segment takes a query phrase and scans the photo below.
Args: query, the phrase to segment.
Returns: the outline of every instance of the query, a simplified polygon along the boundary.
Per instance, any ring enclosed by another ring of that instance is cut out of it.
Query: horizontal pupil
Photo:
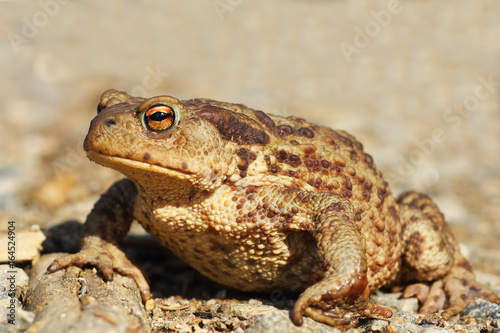
[[[161,132],[167,130],[173,126],[176,118],[176,115],[172,108],[166,105],[158,104],[160,105],[154,105],[147,109],[143,116],[143,121],[148,130],[155,132]]]
[[[159,112],[155,112],[149,116],[149,119],[155,121],[160,122],[168,118],[172,118],[172,114],[171,113]]]

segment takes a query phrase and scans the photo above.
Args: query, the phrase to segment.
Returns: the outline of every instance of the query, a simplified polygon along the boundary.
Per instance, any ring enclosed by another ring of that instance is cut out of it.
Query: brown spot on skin
[[[314,133],[311,129],[304,127],[303,128],[299,128],[296,132],[302,136],[309,138],[314,138]]]
[[[384,225],[383,221],[377,220],[374,224],[378,232],[383,232],[385,229],[385,223]]]
[[[144,160],[149,160],[151,156],[149,153],[145,153],[143,157]]]
[[[258,110],[257,109],[254,113],[257,119],[267,127],[268,129],[273,130],[277,127],[276,126],[274,122],[267,114],[262,111]]]
[[[458,266],[463,268],[467,270],[468,271],[472,272],[472,268],[468,262],[465,260],[463,260],[459,262],[458,261],[457,266]]]
[[[252,162],[256,159],[256,154],[251,151],[244,148],[240,148],[237,152],[237,156],[241,159],[241,163],[238,164],[238,167],[241,171],[245,171]]]
[[[182,163],[182,168],[183,170],[187,170],[188,166],[187,163],[183,162]]]
[[[356,174],[356,170],[352,167],[346,167],[345,170],[345,172],[352,176],[355,176]]]
[[[389,211],[391,215],[395,222],[396,221],[398,224],[400,220],[399,213],[398,215],[396,208],[394,206],[390,206],[392,207],[389,207]]]
[[[287,136],[293,134],[295,131],[291,126],[287,125],[281,125],[276,128],[280,131],[278,132],[280,136]]]
[[[383,203],[387,194],[387,185],[385,182],[383,185],[378,188],[378,194],[377,192],[378,197],[381,201]]]
[[[331,173],[332,171],[331,177],[334,178],[338,176],[340,173],[341,175],[341,170],[338,166],[334,165],[331,165],[330,168]],[[336,181],[335,178],[334,180]]]
[[[344,191],[343,193],[342,191],[342,196],[346,198],[351,198],[352,196],[352,192],[348,191]]]
[[[362,175],[358,175],[358,174],[353,178],[357,181],[355,182],[359,185],[362,185],[364,183],[365,179],[366,178]]]
[[[364,153],[364,159],[365,163],[367,163],[372,169],[373,167],[373,160],[372,156],[366,153]]]
[[[338,146],[333,138],[329,137],[325,137],[323,140],[324,142],[328,144],[336,147]]]
[[[307,145],[303,147],[303,152],[307,155],[314,154],[312,153],[316,152],[316,147],[312,145]]]
[[[233,115],[219,108],[211,106],[207,106],[198,112],[199,117],[203,118],[215,126],[223,139],[231,141],[240,144],[259,144],[264,145],[269,143],[270,139],[268,134],[262,130],[253,127],[249,125],[250,121],[246,122],[242,122]]]
[[[339,212],[344,210],[344,209],[340,203],[334,203],[330,205],[325,209],[328,211],[332,211]]]
[[[340,134],[336,132],[333,132],[334,137],[343,143],[345,145],[349,147],[352,147],[353,145],[353,143],[349,138],[345,137]]]
[[[362,216],[361,218],[361,216],[363,212],[363,210],[361,209],[359,209],[356,211],[355,218],[357,221],[361,221]]]
[[[425,237],[422,236],[419,231],[416,231],[412,233],[412,234],[406,242],[407,244],[407,248],[411,249],[411,251],[410,255],[417,260],[419,259],[422,253],[420,247],[425,241]]]
[[[355,161],[358,161],[359,160],[359,156],[355,151],[351,151],[350,154],[350,158]]]
[[[321,160],[321,162],[320,162],[322,167],[326,169],[330,167],[331,164],[332,163],[326,160]]]
[[[345,185],[346,189],[351,190],[352,190],[352,182],[351,184],[350,180],[346,180],[345,183]]]
[[[375,237],[374,240],[375,244],[380,247],[381,246],[384,244],[384,239],[381,237]]]
[[[293,167],[297,167],[301,164],[301,160],[299,156],[294,154],[292,154],[288,155],[285,151],[281,151],[276,155],[278,162],[282,163],[286,163],[292,166]]]
[[[354,145],[355,147],[358,151],[362,151],[363,149],[363,145],[362,143],[358,141],[354,141]]]
[[[304,165],[313,170],[309,170],[315,172],[321,171],[320,170],[319,164],[320,165],[319,161],[315,160],[307,159],[304,161]]]
[[[283,151],[282,149],[281,151],[279,151],[277,155],[276,154],[277,159],[279,162],[283,162],[287,160],[288,156],[287,152]]]
[[[396,234],[393,233],[389,234],[389,241],[392,243],[394,243],[395,239],[395,235]]]
[[[270,164],[269,171],[273,173],[278,173],[279,169],[277,165],[276,164],[272,164],[271,166]]]

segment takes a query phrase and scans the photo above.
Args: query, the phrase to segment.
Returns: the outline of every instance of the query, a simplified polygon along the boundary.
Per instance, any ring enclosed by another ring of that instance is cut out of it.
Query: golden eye
[[[156,132],[160,132],[165,131],[172,127],[175,122],[176,118],[176,114],[174,110],[169,106],[165,104],[154,104],[147,109],[143,114],[143,119],[144,123],[149,130]]]

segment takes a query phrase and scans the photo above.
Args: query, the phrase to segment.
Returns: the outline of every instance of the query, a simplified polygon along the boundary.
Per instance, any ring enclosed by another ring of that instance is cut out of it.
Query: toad
[[[446,320],[457,314],[478,297],[498,304],[500,299],[493,291],[477,281],[436,204],[427,195],[411,191],[394,197],[370,155],[364,152],[362,144],[346,132],[315,125],[296,117],[281,117],[236,104],[206,99],[179,100],[169,96],[159,96],[148,99],[130,96],[124,92],[109,89],[101,97],[97,115],[92,121],[83,146],[90,160],[123,173],[127,178],[116,183],[100,198],[86,220],[81,241],[82,251],[56,259],[47,269],[50,273],[71,265],[94,265],[101,271],[105,280],[112,280],[115,271],[134,279],[139,287],[144,301],[151,297],[148,284],[140,271],[126,257],[116,244],[126,235],[134,218],[165,246],[206,277],[228,287],[251,292],[291,291],[301,293],[294,305],[291,320],[301,326],[304,314],[317,321],[345,329],[356,325],[359,317],[389,318],[393,315],[390,309],[370,301],[370,294],[384,286],[404,285],[403,297],[417,296],[422,303],[420,313],[438,313]]]

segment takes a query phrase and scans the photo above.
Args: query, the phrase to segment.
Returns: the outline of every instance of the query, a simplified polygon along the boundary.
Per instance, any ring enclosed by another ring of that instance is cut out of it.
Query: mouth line
[[[188,176],[192,176],[193,174],[180,170],[166,167],[141,161],[131,159],[120,156],[112,156],[101,153],[96,150],[92,149],[86,150],[87,156],[90,160],[96,163],[115,169],[112,165],[122,165],[130,167],[137,169],[141,169],[150,172],[156,172],[164,174],[170,174],[174,173],[178,175]]]

